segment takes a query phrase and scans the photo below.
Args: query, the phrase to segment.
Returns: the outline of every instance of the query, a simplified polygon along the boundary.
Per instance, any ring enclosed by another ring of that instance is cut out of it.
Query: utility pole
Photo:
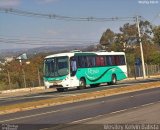
[[[143,79],[147,78],[146,77],[145,66],[144,60],[143,49],[141,40],[141,36],[139,24],[139,16],[136,17],[136,22],[138,30],[138,35],[140,46],[141,57],[142,65],[143,75]]]
[[[24,83],[24,87],[26,88],[27,87],[26,78],[25,72],[23,68],[22,60],[26,60],[27,58],[27,57],[26,53],[24,53],[22,54],[15,59],[19,60],[20,64],[21,67],[20,67],[22,70]]]

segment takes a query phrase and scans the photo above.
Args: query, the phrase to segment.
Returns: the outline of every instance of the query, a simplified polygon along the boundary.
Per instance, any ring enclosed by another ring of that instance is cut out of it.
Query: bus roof
[[[44,57],[47,58],[57,57],[66,56],[70,57],[75,56],[80,56],[95,55],[125,55],[125,53],[123,52],[113,52],[115,51],[107,52],[108,51],[104,52],[99,51],[91,52],[79,52],[75,51],[77,52],[73,52],[61,53],[55,54]]]

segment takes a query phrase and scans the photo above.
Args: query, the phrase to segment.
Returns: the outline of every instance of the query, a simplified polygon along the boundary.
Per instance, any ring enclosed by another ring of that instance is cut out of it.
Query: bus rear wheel
[[[81,78],[80,81],[78,89],[82,89],[86,88],[86,82],[84,78]]]
[[[90,84],[90,87],[99,87],[101,85],[98,83],[96,84]]]
[[[113,74],[112,77],[111,82],[108,82],[108,85],[113,85],[117,84],[117,78],[115,74]]]

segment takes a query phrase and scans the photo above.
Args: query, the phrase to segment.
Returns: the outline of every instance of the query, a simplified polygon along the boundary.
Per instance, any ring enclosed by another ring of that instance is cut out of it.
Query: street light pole
[[[139,24],[139,16],[136,17],[136,22],[138,30],[138,34],[140,46],[141,58],[142,64],[143,76],[144,80],[146,78],[145,65],[144,60],[143,49],[141,40],[141,36]]]

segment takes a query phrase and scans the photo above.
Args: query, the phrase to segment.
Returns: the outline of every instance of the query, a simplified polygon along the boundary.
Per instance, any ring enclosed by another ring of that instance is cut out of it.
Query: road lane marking
[[[140,106],[145,107],[146,106],[156,104],[154,102],[152,103],[150,103],[142,105]],[[160,102],[159,100],[158,103]]]
[[[114,114],[126,111],[128,109],[123,109],[121,110],[109,113],[110,114]]]
[[[52,111],[38,114],[32,115],[21,117],[11,119],[0,121],[0,123],[2,123],[12,121],[23,119],[24,119],[32,117],[40,116],[48,114],[50,114],[62,111],[63,110],[55,110],[57,111]]]
[[[131,110],[141,108],[146,106],[153,105],[159,103],[160,103],[160,101],[156,102],[150,103],[142,105],[141,105],[137,107],[133,107],[128,109],[124,109],[117,111],[116,111],[102,115],[100,115],[93,117],[83,119],[74,121],[68,124],[84,123],[82,122],[85,121],[98,118],[108,115],[116,114],[117,113],[124,112],[128,110]]]
[[[86,120],[89,120],[95,118],[95,117],[89,117],[90,118],[80,119],[81,120],[74,121],[68,124],[75,124],[75,123],[79,123],[79,122],[86,121]],[[95,116],[98,117],[98,116]],[[99,115],[100,116],[100,115]],[[102,116],[102,115],[101,116]]]

